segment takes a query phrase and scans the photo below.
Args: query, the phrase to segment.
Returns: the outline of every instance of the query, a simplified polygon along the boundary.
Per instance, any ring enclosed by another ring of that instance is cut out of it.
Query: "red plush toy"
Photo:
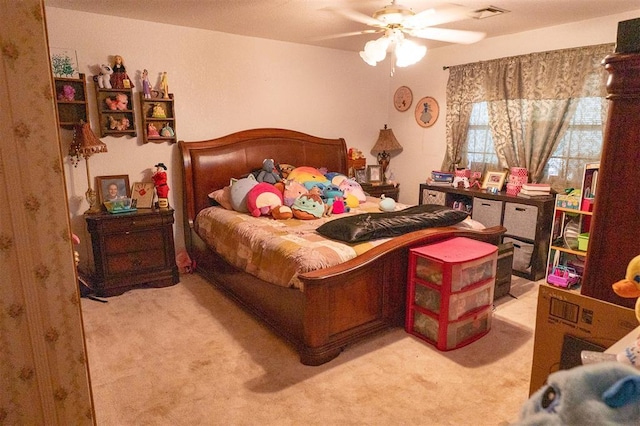
[[[169,188],[167,184],[167,172],[166,174],[167,167],[163,163],[159,163],[154,166],[154,172],[152,176],[158,198],[158,206],[161,208],[168,208],[168,196]]]
[[[274,185],[264,182],[260,182],[249,190],[246,200],[249,213],[255,217],[258,217],[262,215],[266,216],[270,215],[273,209],[283,205],[283,198],[282,194]]]

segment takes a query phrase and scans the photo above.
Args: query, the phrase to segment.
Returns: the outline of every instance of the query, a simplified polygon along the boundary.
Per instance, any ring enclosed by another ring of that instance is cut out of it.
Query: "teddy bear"
[[[281,181],[282,179],[278,172],[278,170],[275,166],[275,163],[273,159],[265,159],[263,162],[262,168],[256,177],[257,182],[264,182],[274,184]]]
[[[110,110],[127,110],[128,100],[128,96],[123,93],[118,93],[113,97],[109,97],[105,98],[105,102]]]

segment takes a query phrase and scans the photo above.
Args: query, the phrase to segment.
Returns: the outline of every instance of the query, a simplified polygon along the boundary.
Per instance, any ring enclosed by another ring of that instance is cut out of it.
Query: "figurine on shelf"
[[[113,72],[112,68],[107,65],[103,64],[100,67],[100,72],[98,76],[94,76],[94,80],[98,85],[99,89],[111,89],[112,87],[110,79]]]
[[[127,73],[124,65],[122,56],[116,55],[114,58],[113,74],[111,74],[110,81],[112,88],[119,89],[126,89],[133,88],[134,86],[129,77]]]
[[[168,82],[167,72],[163,72],[162,74],[161,83],[161,87],[162,97],[165,99],[169,99],[169,95]]]
[[[158,208],[165,209],[169,207],[168,200],[168,196],[169,188],[167,184],[167,166],[163,163],[159,163],[154,166],[154,170],[152,175],[152,179],[154,183],[158,200]]]
[[[117,110],[123,111],[128,109],[128,96],[123,93],[118,93],[113,96],[105,98],[105,103],[109,109],[114,111]]]
[[[160,135],[163,137],[173,137],[175,136],[175,132],[174,131],[169,124],[170,123],[166,123],[162,129],[160,131]]]
[[[159,104],[154,104],[152,111],[152,117],[155,118],[166,118],[166,113],[162,105],[158,103]]]
[[[75,98],[75,90],[73,86],[65,84],[64,86],[63,84],[62,90],[58,95],[58,100],[61,101],[73,101]]]
[[[151,84],[149,80],[148,73],[147,69],[144,69],[142,73],[142,77],[143,97],[146,98],[151,98]]]
[[[160,135],[157,129],[153,123],[149,123],[147,127],[147,136],[150,137],[159,137]]]
[[[120,131],[124,131],[129,129],[130,127],[130,121],[127,117],[123,117],[120,119],[115,119],[111,116],[107,116],[108,120],[109,129],[111,130]]]

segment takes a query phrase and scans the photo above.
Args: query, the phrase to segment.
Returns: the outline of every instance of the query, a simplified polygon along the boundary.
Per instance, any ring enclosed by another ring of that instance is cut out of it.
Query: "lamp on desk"
[[[74,134],[72,143],[70,147],[69,154],[76,167],[80,157],[84,157],[86,164],[86,169],[88,188],[85,194],[85,197],[90,207],[84,214],[94,214],[100,212],[100,203],[97,202],[97,196],[95,190],[92,189],[89,165],[89,157],[98,153],[107,152],[107,145],[98,139],[87,122],[82,121],[74,126]]]
[[[385,123],[384,129],[380,129],[379,137],[371,151],[372,154],[377,155],[377,159],[378,163],[382,168],[383,180],[386,181],[386,171],[390,162],[391,154],[398,153],[403,149],[393,133],[392,129],[388,129]]]

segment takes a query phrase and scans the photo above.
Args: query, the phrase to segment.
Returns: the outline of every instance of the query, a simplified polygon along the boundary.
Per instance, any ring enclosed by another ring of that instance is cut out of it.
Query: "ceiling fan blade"
[[[350,20],[361,23],[367,25],[377,27],[381,27],[385,25],[382,22],[374,18],[373,17],[351,9],[326,7],[324,10],[330,11],[338,14],[343,16]]]
[[[342,33],[324,36],[321,36],[310,38],[314,41],[329,40],[338,38],[355,36],[360,35],[378,33],[383,31],[381,30],[372,29],[368,30],[357,31],[344,33]]]
[[[452,43],[471,44],[482,40],[486,35],[485,33],[481,32],[458,30],[439,28],[421,28],[423,29],[414,30],[407,32],[412,36],[428,39]]]
[[[436,8],[428,9],[408,18],[405,19],[402,24],[405,28],[417,29],[449,23],[470,18],[469,11],[466,7],[452,5],[447,7],[434,9]]]

